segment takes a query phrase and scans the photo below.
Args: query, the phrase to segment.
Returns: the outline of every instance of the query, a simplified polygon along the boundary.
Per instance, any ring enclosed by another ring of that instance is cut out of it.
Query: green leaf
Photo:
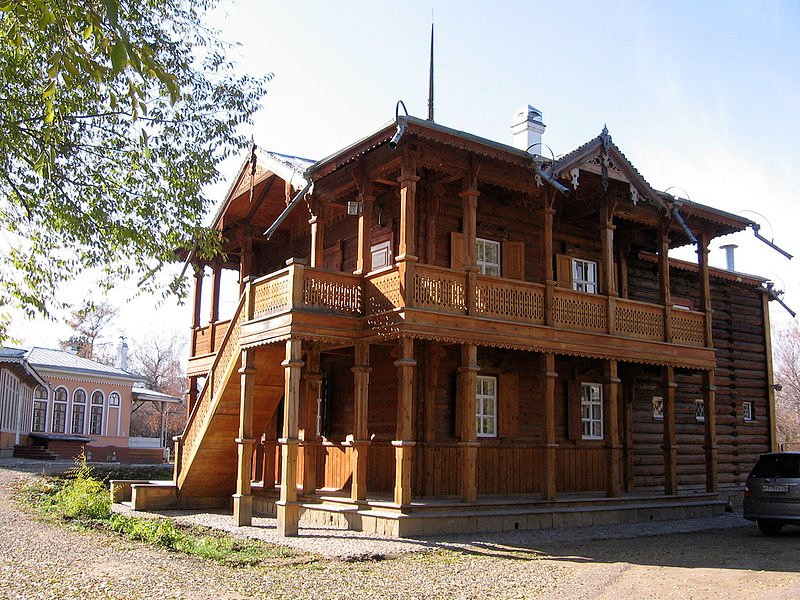
[[[114,45],[111,52],[111,58],[113,70],[115,72],[120,72],[127,66],[128,60],[128,53],[125,45],[122,40],[118,40]]]
[[[56,86],[55,85],[55,81],[51,80],[45,88],[41,95],[45,99],[50,98],[54,95]]]

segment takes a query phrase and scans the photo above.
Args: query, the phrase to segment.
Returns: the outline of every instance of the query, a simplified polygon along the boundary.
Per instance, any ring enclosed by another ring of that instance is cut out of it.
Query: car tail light
[[[749,487],[750,486],[745,486],[744,491],[744,497],[751,497],[751,491]]]

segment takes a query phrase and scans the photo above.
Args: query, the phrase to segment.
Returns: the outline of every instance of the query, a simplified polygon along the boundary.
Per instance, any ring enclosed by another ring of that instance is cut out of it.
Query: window
[[[705,422],[705,405],[703,399],[694,399],[695,407],[695,417],[696,421],[701,422]]]
[[[33,414],[32,431],[37,432],[44,432],[46,425],[48,390],[43,386],[40,385],[35,388],[34,395],[34,403]]]
[[[496,413],[497,403],[497,378],[493,376],[478,376],[476,384],[476,428],[478,437],[496,437],[497,433],[497,417]]]
[[[392,264],[391,241],[389,240],[372,245],[371,250],[371,266],[372,270],[375,270],[387,267]]]
[[[111,392],[109,395],[109,406],[120,406],[120,396],[118,392]]]
[[[663,397],[659,396],[652,396],[652,414],[654,420],[663,420],[664,415],[663,410]]]
[[[572,277],[573,289],[580,292],[597,293],[598,289],[597,282],[597,263],[582,259],[572,258]]]
[[[72,414],[72,420],[71,433],[80,435],[84,433],[86,408],[86,392],[81,389],[76,389],[73,395]]]
[[[582,439],[593,440],[599,440],[603,439],[603,425],[602,414],[603,410],[602,399],[602,385],[593,383],[585,383],[581,385],[581,411]]]
[[[104,396],[102,392],[98,390],[93,393],[91,399],[90,420],[89,435],[102,435],[102,430],[104,407]]]
[[[752,401],[743,401],[743,415],[745,421],[755,421],[754,406]]]
[[[54,395],[52,422],[52,433],[65,433],[66,423],[67,407],[68,393],[65,387],[60,387],[55,390]]]
[[[500,242],[478,238],[476,240],[476,261],[480,274],[495,276],[500,276]]]

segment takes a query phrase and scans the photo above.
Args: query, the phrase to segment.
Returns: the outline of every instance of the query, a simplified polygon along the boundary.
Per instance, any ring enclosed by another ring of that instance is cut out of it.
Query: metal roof
[[[127,380],[132,383],[143,379],[139,376],[65,351],[37,347],[33,347],[26,355],[26,362],[36,369],[62,372],[66,374],[78,374],[97,377],[106,377]]]
[[[181,403],[181,398],[168,394],[147,388],[141,387],[134,387],[132,390],[133,399],[143,401],[153,401],[173,403]]]

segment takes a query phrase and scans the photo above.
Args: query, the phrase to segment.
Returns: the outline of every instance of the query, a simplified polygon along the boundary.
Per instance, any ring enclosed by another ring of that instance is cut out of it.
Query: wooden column
[[[370,443],[368,431],[368,399],[369,375],[372,369],[369,365],[369,344],[360,343],[355,345],[355,362],[353,368],[355,390],[354,397],[354,409],[353,438],[351,442],[351,500],[360,501],[366,500],[367,494],[367,454]]]
[[[476,241],[477,237],[476,226],[477,201],[480,193],[477,188],[477,169],[474,162],[468,174],[464,179],[464,188],[459,194],[462,200],[462,214],[464,249],[463,253],[464,259],[464,266],[467,276],[466,294],[465,295],[467,314],[475,314],[475,298],[477,283],[477,276],[478,268],[476,264]]]
[[[462,344],[461,349],[461,364],[459,368],[460,386],[460,394],[458,399],[460,420],[459,426],[460,438],[460,462],[461,480],[460,493],[462,501],[469,503],[475,502],[477,494],[477,485],[476,478],[478,445],[477,436],[476,413],[476,395],[477,375],[479,368],[477,361],[477,346],[473,344]]]
[[[194,264],[194,302],[192,322],[192,328],[195,329],[200,326],[200,318],[202,299],[202,290],[203,286],[204,270],[203,266]]]
[[[239,276],[240,286],[240,294],[244,292],[247,278],[252,274],[253,268],[253,262],[252,239],[248,226],[240,230],[241,247]]]
[[[671,297],[669,261],[669,244],[670,246],[669,234],[670,222],[668,218],[663,218],[659,232],[659,268],[660,300],[664,308],[664,341],[668,342],[672,342]]]
[[[556,477],[556,454],[557,450],[555,416],[555,391],[558,374],[555,368],[555,354],[546,352],[543,356],[544,394],[544,435],[545,449],[543,487],[542,494],[544,500],[551,502],[555,501],[557,492]]]
[[[553,263],[554,258],[553,235],[553,221],[555,210],[553,207],[555,191],[552,193],[545,193],[546,205],[542,212],[543,218],[543,228],[542,271],[544,275],[545,285],[545,296],[544,315],[545,324],[549,326],[553,326],[553,301],[555,290],[555,277]]]
[[[603,279],[603,293],[608,297],[607,306],[607,329],[608,333],[612,334],[616,331],[615,320],[615,299],[617,295],[616,283],[614,275],[614,234],[615,226],[613,223],[613,209],[606,203],[603,212],[602,210],[603,218],[600,231],[601,235],[601,267]]]
[[[311,239],[310,266],[313,268],[324,268],[324,241],[325,219],[324,217],[325,207],[319,199],[315,199],[313,204],[315,209],[315,214],[308,220],[311,227]]]
[[[200,328],[200,318],[202,298],[202,293],[204,270],[202,266],[193,264],[194,272],[194,302],[191,326],[191,339],[190,356],[194,356],[198,355],[197,340],[198,332]],[[190,396],[190,401],[187,405],[188,413],[190,415],[193,404]],[[196,400],[196,394],[194,399]]]
[[[605,364],[604,405],[604,410],[606,457],[606,493],[608,497],[617,497],[620,493],[620,478],[621,448],[619,430],[619,391],[618,364],[616,360],[610,360]]]
[[[767,377],[766,381],[768,396],[768,408],[770,443],[770,450],[775,452],[780,450],[777,438],[776,423],[776,403],[772,354],[771,331],[769,308],[769,295],[766,293],[762,293],[762,309],[764,322],[765,344],[765,353],[767,372]]]
[[[358,220],[358,253],[355,274],[365,275],[372,270],[371,257],[371,241],[372,219],[374,200],[374,195],[372,183],[367,178],[362,178],[361,186],[362,194],[361,208]]]
[[[713,338],[712,327],[713,313],[710,288],[709,267],[708,259],[710,238],[708,234],[703,232],[698,239],[698,247],[697,251],[701,290],[700,291],[702,306],[705,313],[704,325],[705,337],[705,345],[709,348],[713,347]]]
[[[675,418],[675,407],[676,385],[673,367],[664,367],[664,379],[663,434],[663,446],[665,490],[666,495],[677,495],[677,452]]]
[[[313,348],[306,353],[306,365],[303,376],[305,383],[304,397],[305,396],[303,423],[303,427],[300,433],[301,442],[300,447],[303,459],[303,468],[302,493],[307,494],[315,492],[317,485],[317,473],[316,462],[319,445],[318,440],[317,420],[322,377],[319,366],[319,349]]]
[[[394,363],[398,370],[398,402],[396,438],[392,443],[395,448],[395,470],[394,503],[401,506],[410,504],[412,496],[412,482],[413,452],[415,443],[412,439],[412,422],[414,389],[413,384],[416,362],[413,357],[414,343],[412,338],[404,337],[399,340],[400,357]]]
[[[400,176],[397,180],[400,184],[400,237],[398,249],[399,254],[397,260],[404,260],[417,261],[415,245],[416,239],[416,185],[419,178],[416,174],[416,170],[413,157],[406,146],[404,150]]]
[[[219,320],[219,307],[220,295],[221,273],[221,264],[216,263],[212,266],[211,277],[211,282],[212,292],[210,306],[210,312],[209,319],[212,324]]]
[[[706,473],[706,490],[711,493],[716,493],[718,489],[717,446],[716,432],[715,383],[715,376],[713,370],[703,372],[704,415],[705,413],[704,430],[704,442]]]
[[[427,233],[425,237],[426,243],[426,251],[424,261],[429,264],[436,264],[437,218],[445,191],[443,184],[435,184],[430,191],[426,208],[427,229]]]
[[[278,533],[283,536],[294,536],[298,535],[299,513],[299,506],[297,502],[297,463],[299,438],[298,421],[299,398],[301,383],[301,370],[304,363],[301,359],[302,347],[302,341],[296,338],[290,338],[286,343],[286,359],[281,363],[285,370],[284,414],[282,438],[280,439],[282,464],[280,498],[277,504]]]
[[[195,405],[196,405],[199,393],[198,382],[197,376],[190,376],[188,379],[187,416],[190,415]]]
[[[246,349],[241,352],[240,385],[239,434],[236,440],[238,448],[237,479],[236,492],[233,496],[233,514],[235,526],[249,526],[252,522],[252,510],[253,498],[251,492],[251,477],[253,448],[256,441],[253,436],[253,394],[255,379],[255,349]]]

